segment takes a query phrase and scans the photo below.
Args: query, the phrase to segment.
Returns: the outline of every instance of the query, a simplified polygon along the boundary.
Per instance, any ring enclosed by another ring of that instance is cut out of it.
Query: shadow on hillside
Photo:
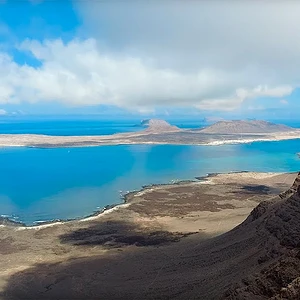
[[[54,264],[38,264],[29,269],[12,275],[9,280],[4,292],[0,294],[0,298],[4,300],[25,299],[41,300],[48,299],[101,299],[105,300],[116,299],[152,299],[147,296],[153,282],[164,266],[163,262],[168,257],[162,257],[161,253],[154,259],[149,258],[155,254],[148,253],[148,256],[140,252],[131,252],[129,256],[121,252],[117,255],[113,256],[109,255],[107,257],[101,256],[69,260]]]
[[[139,247],[146,246],[157,246],[173,242],[177,242],[182,238],[192,234],[190,233],[171,232],[159,230],[154,231],[149,228],[143,227],[131,222],[111,221],[105,222],[96,222],[88,228],[81,228],[75,231],[60,236],[61,243],[65,244],[67,243],[76,246],[91,246],[100,245],[106,247],[110,247],[117,248],[125,246],[134,245]]]
[[[28,269],[15,273],[10,277],[4,290],[0,295],[0,299],[7,300],[40,299],[38,300],[53,299],[74,300],[78,299],[121,300],[187,299],[219,299],[237,278],[244,276],[245,267],[250,274],[257,263],[257,255],[253,255],[253,251],[247,251],[257,247],[258,243],[251,235],[238,234],[239,230],[211,239],[205,239],[200,233],[167,246],[153,247],[127,247],[120,251],[112,249],[103,254],[88,257],[91,245],[93,249],[95,244],[77,244],[73,247],[82,250],[83,257],[55,263],[49,263],[37,264]],[[86,241],[86,231],[83,239],[80,231],[80,239],[76,239],[79,233],[74,233],[64,239],[70,238],[71,244],[75,241]]]
[[[271,191],[270,187],[263,185],[244,185],[242,188],[243,192],[245,192],[251,194],[263,194],[261,195],[267,194]]]
[[[282,189],[278,188],[270,188],[269,186],[263,185],[244,185],[239,188],[241,189],[233,192],[235,194],[240,194],[259,195],[265,195],[272,194],[277,195],[282,192]],[[286,189],[286,186],[285,187]]]
[[[61,236],[61,243],[72,245],[76,251],[74,255],[78,256],[78,249],[82,250],[83,257],[55,263],[47,263],[37,264],[28,269],[13,274],[9,279],[4,291],[0,295],[0,299],[109,299],[152,299],[148,294],[158,275],[165,271],[174,275],[180,266],[171,264],[174,259],[178,262],[178,257],[183,251],[188,252],[189,248],[183,243],[173,243],[174,247],[164,247],[162,246],[177,241],[190,234],[176,233],[161,231],[152,231],[148,228],[141,227],[129,222],[112,222],[95,223],[88,227],[79,229]],[[111,250],[104,254],[100,251],[98,255],[88,256],[90,247],[94,250],[96,245]],[[200,233],[191,238],[195,243],[208,238]],[[174,292],[178,289],[177,285],[173,286]],[[173,284],[171,279],[166,286]],[[124,251],[117,251],[122,247]],[[159,299],[157,294],[154,299]],[[179,281],[184,281],[181,277]],[[168,293],[173,293],[172,289]]]

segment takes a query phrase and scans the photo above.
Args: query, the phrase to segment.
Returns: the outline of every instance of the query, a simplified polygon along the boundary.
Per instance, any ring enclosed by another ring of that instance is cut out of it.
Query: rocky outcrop
[[[202,133],[217,134],[259,134],[279,132],[286,132],[295,130],[296,129],[286,126],[287,125],[276,124],[264,121],[259,121],[253,120],[249,121],[239,120],[235,120],[233,121],[220,121],[212,125],[201,130]]]
[[[17,227],[22,226],[26,226],[22,223],[18,222],[8,219],[10,218],[0,216],[0,225],[11,226],[15,226]]]
[[[271,201],[262,201],[258,206],[254,208],[244,223],[245,224],[254,221],[258,219],[267,212],[268,209],[272,203]]]
[[[261,249],[261,254],[258,260],[257,272],[253,274],[249,274],[248,278],[243,278],[240,282],[231,286],[224,295],[223,299],[279,299],[300,299],[300,172],[294,183],[290,189],[280,195],[281,200],[273,202],[263,202],[255,208],[245,222],[240,226],[239,230],[246,230],[247,227],[255,226],[256,230],[256,236],[263,236],[263,242],[252,246]]]
[[[290,254],[289,256],[284,256],[276,262],[261,270],[261,272],[255,276],[243,279],[243,284],[235,285],[230,288],[224,295],[222,299],[249,300],[261,300],[265,299],[278,300],[300,300],[300,267],[299,258]]]
[[[290,197],[296,193],[296,191],[299,195],[300,191],[300,172],[299,172],[297,177],[294,182],[291,188],[288,190],[284,192],[279,195],[282,199],[286,199]]]

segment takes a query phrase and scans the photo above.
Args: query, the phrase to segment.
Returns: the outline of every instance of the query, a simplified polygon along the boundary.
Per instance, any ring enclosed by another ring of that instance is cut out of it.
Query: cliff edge
[[[223,299],[271,299],[275,300],[284,299],[288,299],[293,300],[300,299],[300,172],[294,183],[290,189],[284,193],[280,194],[281,201],[267,202],[263,202],[259,204],[242,224],[232,231],[242,230],[246,235],[248,230],[255,230],[255,241],[251,247],[254,255],[260,254],[257,260],[257,266],[237,283],[233,284],[225,293]],[[250,247],[246,250],[250,251]]]

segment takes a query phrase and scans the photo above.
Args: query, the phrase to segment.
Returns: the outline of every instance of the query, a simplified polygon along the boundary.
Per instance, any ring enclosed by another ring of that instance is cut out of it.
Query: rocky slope
[[[286,299],[300,299],[300,173],[299,173],[292,187],[287,192],[280,194],[282,201],[268,202],[263,202],[256,207],[244,223],[239,226],[238,230],[244,230],[246,235],[247,227],[255,227],[255,235],[264,237],[263,241],[257,244],[253,244],[252,247],[256,247],[261,252],[257,262],[257,270],[231,286],[224,295],[224,299]]]
[[[220,121],[212,125],[201,130],[202,133],[219,134],[252,134],[265,133],[284,132],[293,131],[294,129],[285,125],[270,123],[271,122],[253,120],[249,121],[239,120],[235,120],[233,121]]]

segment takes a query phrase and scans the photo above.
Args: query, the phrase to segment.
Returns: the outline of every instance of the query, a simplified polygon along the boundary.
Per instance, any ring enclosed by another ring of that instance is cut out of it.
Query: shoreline
[[[179,143],[169,142],[171,143],[163,142],[136,142],[138,143],[133,142],[123,143],[124,142],[116,143],[93,144],[73,145],[51,145],[47,146],[31,145],[22,144],[18,145],[12,144],[0,144],[0,149],[17,148],[22,148],[43,149],[74,148],[100,147],[107,146],[114,146],[137,145],[162,145],[185,146],[215,146],[232,145],[245,144],[249,144],[257,142],[278,142],[292,140],[299,140],[300,136],[298,137],[276,138],[272,139],[268,138],[262,139],[235,140],[219,141],[215,141],[207,143]]]
[[[255,134],[210,134],[195,132],[191,130],[184,130],[173,132],[165,132],[151,133],[147,132],[121,133],[111,135],[87,136],[58,136],[31,134],[0,134],[0,148],[20,147],[39,148],[43,149],[52,148],[67,148],[90,147],[121,145],[184,145],[207,146],[217,146],[239,144],[247,144],[255,142],[272,142],[288,140],[295,140],[300,139],[300,129],[296,129],[292,131]]]
[[[15,228],[16,230],[35,229],[37,230],[58,225],[65,224],[71,222],[86,222],[100,218],[105,215],[109,214],[117,210],[130,207],[131,203],[127,201],[132,197],[141,196],[150,191],[154,191],[157,189],[164,187],[170,187],[183,186],[187,184],[199,183],[205,185],[213,185],[218,184],[210,180],[219,176],[226,176],[247,174],[250,176],[255,176],[259,175],[263,178],[273,176],[287,174],[294,174],[290,172],[286,173],[278,172],[254,172],[244,170],[246,171],[233,171],[225,173],[208,173],[204,176],[194,177],[194,179],[188,180],[182,180],[175,182],[156,184],[143,185],[140,189],[131,191],[125,194],[121,198],[122,202],[114,204],[106,205],[101,209],[97,210],[90,214],[85,216],[71,219],[59,219],[43,221],[35,221],[36,224],[31,225],[27,225],[21,221],[20,222],[13,220],[8,217],[4,217],[0,216],[0,226],[5,227]]]
[[[0,297],[16,299],[22,298],[35,299],[79,298],[88,299],[97,297],[111,299],[135,298],[140,299],[172,298],[189,299],[195,297],[214,299],[221,297],[232,283],[236,287],[237,278],[246,278],[244,282],[249,283],[248,275],[264,274],[268,275],[273,270],[278,275],[277,260],[288,259],[283,261],[282,268],[284,272],[282,276],[286,276],[286,265],[290,266],[288,272],[292,277],[299,265],[296,234],[299,222],[297,213],[298,201],[283,200],[278,196],[280,192],[289,190],[299,177],[294,173],[269,173],[240,172],[236,173],[209,174],[209,184],[200,181],[170,185],[150,187],[142,195],[130,194],[128,201],[131,206],[120,205],[97,217],[72,222],[36,227],[34,231],[1,226]],[[190,283],[198,290],[190,292]],[[262,274],[270,266],[274,269]],[[290,224],[286,221],[288,217],[292,218]],[[150,281],[152,288],[147,290]],[[245,276],[245,269],[249,270]]]
[[[8,217],[0,216],[0,226],[16,228],[17,230],[24,229],[38,229],[70,222],[83,222],[88,221],[99,218],[100,216],[111,213],[119,208],[125,207],[129,207],[131,205],[127,201],[128,198],[137,194],[142,193],[150,189],[163,186],[170,186],[170,185],[174,186],[189,183],[197,182],[200,180],[196,176],[194,180],[181,180],[177,182],[156,184],[143,185],[140,189],[130,191],[122,196],[121,198],[123,202],[118,203],[114,204],[106,205],[100,210],[96,210],[92,213],[82,217],[74,218],[59,219],[43,221],[35,221],[33,225],[26,225],[26,223],[13,220]],[[231,174],[229,173],[210,173],[206,176],[210,176],[210,174]],[[249,172],[247,171],[241,171],[244,172]]]

